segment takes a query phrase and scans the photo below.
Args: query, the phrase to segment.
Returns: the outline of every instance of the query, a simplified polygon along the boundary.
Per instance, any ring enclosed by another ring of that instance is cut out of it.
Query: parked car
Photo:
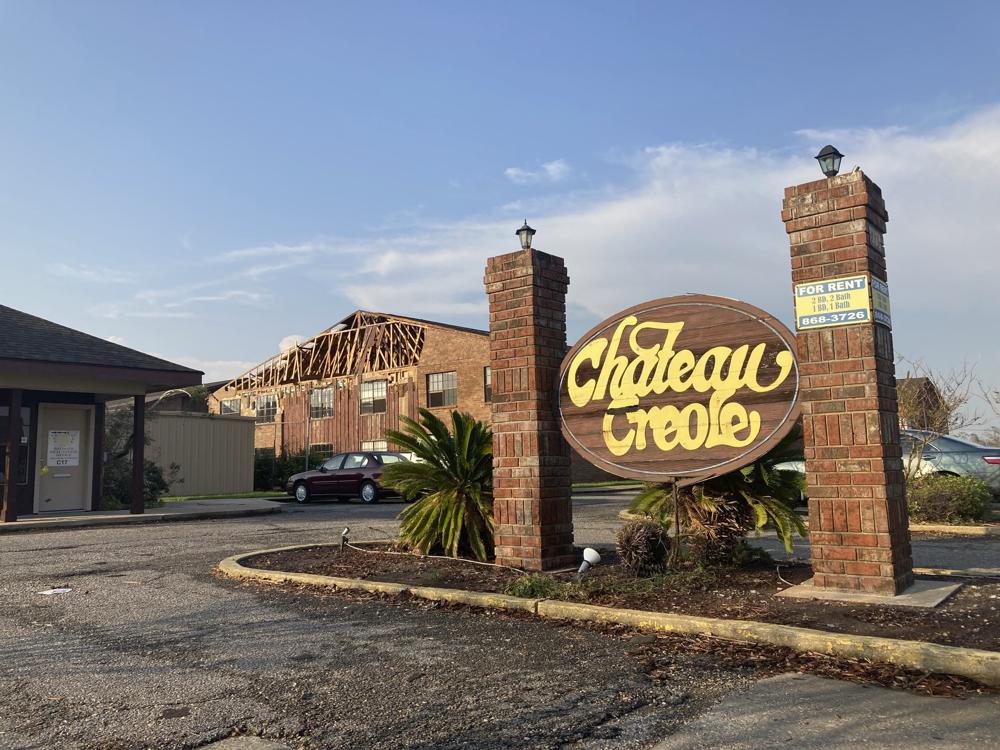
[[[995,495],[1000,495],[1000,447],[983,446],[955,436],[914,430],[903,430],[901,434],[902,456],[905,468],[910,476],[918,477],[934,474],[961,476],[975,476],[985,481]]]
[[[909,476],[917,477],[935,474],[959,476],[975,476],[985,481],[995,495],[1000,496],[1000,447],[983,446],[955,436],[915,430],[901,430],[902,460]],[[804,461],[796,460],[778,464],[775,468],[805,473]]]
[[[379,484],[385,465],[409,461],[403,454],[383,451],[367,452],[361,451],[338,454],[324,461],[317,469],[298,473],[291,476],[286,485],[286,492],[301,504],[308,503],[314,497],[358,498],[365,503],[376,503],[382,497],[396,494]]]

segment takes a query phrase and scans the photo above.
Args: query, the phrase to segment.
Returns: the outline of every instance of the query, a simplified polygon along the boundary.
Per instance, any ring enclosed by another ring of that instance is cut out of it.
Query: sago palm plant
[[[801,438],[801,431],[796,428],[775,445],[771,451],[750,465],[691,487],[676,490],[671,483],[652,484],[636,497],[631,506],[631,511],[648,516],[666,527],[674,526],[678,539],[684,533],[692,534],[701,540],[703,553],[716,547],[722,554],[708,552],[708,557],[725,557],[747,531],[761,529],[770,522],[788,552],[792,552],[792,534],[806,535],[805,526],[794,510],[803,489],[801,475],[797,472],[777,469],[775,465],[800,457],[797,447]],[[673,563],[679,544],[674,544],[671,557]]]
[[[471,553],[477,560],[486,560],[492,552],[494,524],[492,501],[492,433],[486,424],[458,411],[452,411],[450,431],[443,421],[426,409],[419,409],[419,422],[402,416],[403,430],[387,432],[387,439],[416,456],[416,461],[386,465],[382,482],[415,503],[401,513],[400,538],[422,553],[441,551],[456,558],[461,553]]]

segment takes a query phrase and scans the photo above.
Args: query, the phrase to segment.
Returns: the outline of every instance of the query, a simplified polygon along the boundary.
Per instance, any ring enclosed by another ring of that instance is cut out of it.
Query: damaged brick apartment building
[[[295,454],[307,450],[318,456],[357,450],[392,450],[394,446],[386,439],[386,430],[400,430],[402,415],[416,420],[418,407],[427,408],[445,420],[454,408],[488,422],[491,414],[491,385],[489,332],[398,315],[358,310],[307,341],[279,353],[232,380],[212,394],[209,405],[210,412],[255,417],[255,449],[259,455]],[[585,481],[609,478],[573,455],[574,480]]]

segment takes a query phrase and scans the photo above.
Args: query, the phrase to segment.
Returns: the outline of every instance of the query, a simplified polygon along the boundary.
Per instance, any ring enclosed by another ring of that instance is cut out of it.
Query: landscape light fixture
[[[833,145],[826,145],[820,151],[816,158],[824,175],[829,178],[837,175],[840,169],[841,161],[843,155]]]
[[[579,568],[577,574],[578,581],[589,569],[591,567],[600,563],[601,557],[597,550],[588,547],[584,549],[583,554],[584,559]]]
[[[528,225],[525,219],[523,226],[514,233],[519,237],[522,249],[527,250],[531,249],[532,238],[536,231]]]
[[[349,544],[349,540],[348,536],[350,531],[350,527],[346,527],[341,531],[340,546],[340,551],[342,552],[344,548],[345,544]]]

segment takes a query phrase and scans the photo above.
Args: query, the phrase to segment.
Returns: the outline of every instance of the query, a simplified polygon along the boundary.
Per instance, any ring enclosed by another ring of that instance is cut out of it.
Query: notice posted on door
[[[53,430],[48,432],[47,466],[52,467],[70,467],[79,465],[80,443],[80,430]]]

